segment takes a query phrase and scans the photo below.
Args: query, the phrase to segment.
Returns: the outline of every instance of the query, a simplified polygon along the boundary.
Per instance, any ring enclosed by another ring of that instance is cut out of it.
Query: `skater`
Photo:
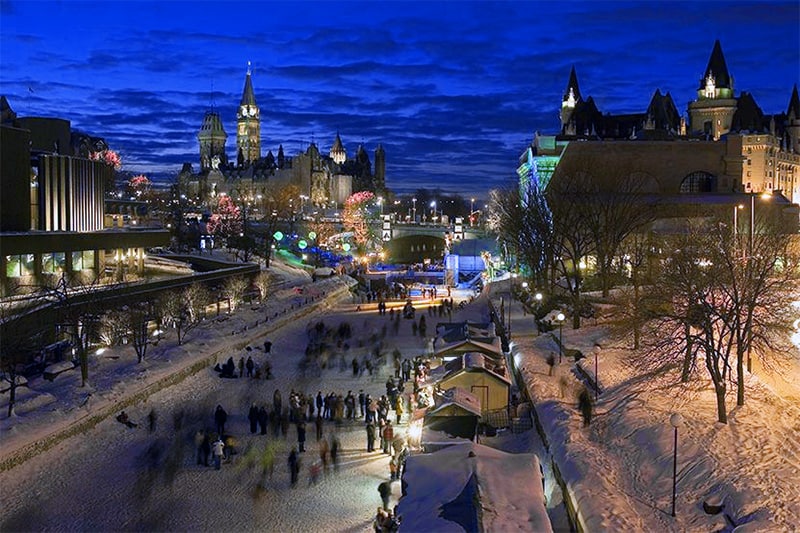
[[[359,389],[358,399],[360,410],[360,416],[364,418],[365,412],[365,402],[366,398],[363,389]]]
[[[296,426],[299,451],[301,453],[305,452],[306,428],[305,422],[299,421]]]
[[[316,435],[316,439],[318,443],[322,438],[323,436],[323,419],[321,415],[319,413],[315,419]]]
[[[398,395],[396,401],[395,407],[396,415],[396,423],[398,426],[401,422],[401,419],[404,412],[404,403],[402,395]]]
[[[338,456],[340,445],[338,438],[334,434],[331,437],[330,449],[330,453],[331,461],[334,467],[334,471],[338,471]]]
[[[208,459],[210,452],[210,441],[208,436],[204,430],[200,429],[195,434],[194,440],[197,452],[197,465],[209,466]]]
[[[269,416],[267,410],[263,404],[258,411],[258,421],[260,428],[260,435],[267,435],[267,425],[269,420]]]
[[[249,355],[245,364],[247,377],[253,377],[255,365],[252,359]]]
[[[288,464],[290,472],[291,480],[291,486],[294,487],[296,486],[300,469],[300,459],[296,448],[292,448],[292,450],[288,458]]]
[[[240,357],[239,363],[238,364],[239,374],[239,378],[245,377],[244,376],[245,362],[243,357]]]
[[[374,423],[370,422],[366,424],[367,440],[367,452],[374,452],[375,436],[375,428]]]
[[[220,470],[225,446],[221,436],[212,444],[213,453],[215,468],[215,470]]]
[[[383,440],[383,453],[390,454],[390,445],[394,438],[394,431],[390,420],[387,420],[385,425],[382,430]]]
[[[382,502],[383,507],[384,511],[389,509],[389,501],[391,496],[392,490],[391,481],[384,481],[379,484],[378,489]]]
[[[219,436],[223,435],[225,428],[225,424],[227,420],[227,413],[221,405],[217,405],[214,416],[216,427],[216,431]]]
[[[259,412],[257,407],[255,403],[252,403],[248,413],[248,418],[250,425],[250,430],[251,434],[255,434],[257,431]]]
[[[148,423],[149,433],[154,433],[156,429],[157,421],[157,414],[154,407],[152,408],[148,415]]]

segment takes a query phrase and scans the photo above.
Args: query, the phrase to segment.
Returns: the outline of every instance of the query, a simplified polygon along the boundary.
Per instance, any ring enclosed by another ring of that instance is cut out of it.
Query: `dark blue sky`
[[[737,91],[750,91],[766,114],[784,112],[800,71],[800,2],[442,2],[71,2],[32,2],[0,0],[0,89],[19,116],[56,116],[70,119],[74,127],[102,137],[122,155],[124,168],[164,180],[176,174],[184,160],[198,166],[197,132],[205,112],[214,104],[224,120],[229,157],[235,154],[235,117],[248,61],[253,61],[253,83],[262,118],[262,152],[282,144],[288,156],[306,148],[312,137],[326,154],[338,129],[350,156],[362,142],[371,154],[379,142],[387,152],[387,187],[402,192],[430,186],[474,196],[513,178],[518,156],[537,131],[556,131],[561,98],[572,64],[576,67],[583,97],[593,96],[601,112],[644,112],[654,90],[670,91],[681,113],[694,96],[716,38],[720,40]]]

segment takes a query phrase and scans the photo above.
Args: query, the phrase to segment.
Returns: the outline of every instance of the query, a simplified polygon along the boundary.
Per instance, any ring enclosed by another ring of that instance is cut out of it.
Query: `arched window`
[[[715,192],[717,188],[717,178],[713,175],[707,172],[701,171],[696,171],[685,177],[681,183],[680,188],[680,193],[698,193]]]

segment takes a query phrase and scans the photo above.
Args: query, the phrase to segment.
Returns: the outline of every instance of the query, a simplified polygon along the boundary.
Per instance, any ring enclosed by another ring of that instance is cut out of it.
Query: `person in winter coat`
[[[248,419],[250,423],[250,430],[251,434],[255,434],[257,432],[257,428],[259,417],[259,411],[255,403],[253,403],[250,408],[248,414]]]
[[[253,377],[255,365],[252,359],[249,355],[245,364],[247,377]]]
[[[367,440],[367,452],[374,452],[375,437],[376,439],[375,432],[375,425],[371,422],[366,424]]]
[[[290,472],[291,480],[291,484],[293,487],[296,486],[300,469],[300,459],[296,448],[293,448],[288,458],[288,464]]]
[[[404,413],[404,402],[402,396],[398,395],[396,401],[395,405],[396,417],[396,422],[398,426],[401,422],[401,418]]]
[[[225,445],[220,436],[212,445],[212,449],[216,471],[221,469],[221,464],[224,452]]]
[[[316,439],[318,443],[322,438],[323,436],[323,419],[322,417],[319,413],[315,419],[316,435]]]
[[[258,411],[258,421],[260,428],[260,435],[267,435],[267,425],[269,420],[269,416],[267,410],[263,404]]]
[[[225,428],[225,424],[227,420],[227,413],[221,405],[217,405],[214,416],[216,426],[216,430],[217,434],[221,436],[224,432]]]
[[[390,420],[388,420],[383,428],[382,432],[383,438],[383,453],[390,454],[390,445],[394,438],[394,430]]]
[[[298,446],[301,453],[305,452],[306,431],[306,427],[305,422],[299,421],[296,426],[297,434]]]
[[[389,502],[392,492],[391,481],[384,481],[378,485],[378,489],[382,502],[384,510],[389,510]]]

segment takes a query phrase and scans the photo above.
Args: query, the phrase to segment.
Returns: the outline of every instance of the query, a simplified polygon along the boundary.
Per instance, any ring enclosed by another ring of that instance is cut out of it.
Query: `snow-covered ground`
[[[729,424],[717,424],[713,389],[702,381],[680,386],[674,376],[640,375],[624,361],[631,354],[627,346],[609,345],[603,325],[588,321],[578,330],[563,328],[563,344],[568,348],[575,348],[588,355],[585,367],[593,374],[593,345],[598,342],[603,346],[599,356],[599,377],[603,388],[591,426],[584,429],[577,407],[577,395],[582,385],[575,374],[573,361],[565,359],[549,377],[546,356],[559,350],[554,338],[548,335],[537,336],[532,316],[524,316],[518,302],[512,306],[514,352],[550,444],[554,461],[561,472],[588,531],[728,531],[747,522],[747,531],[797,531],[800,526],[800,408],[796,387],[793,395],[778,394],[755,374],[748,376],[746,406],[735,408],[735,390],[729,391]],[[678,431],[678,459],[676,517],[672,517],[673,429],[669,422],[671,413],[681,413],[685,423]],[[724,504],[723,513],[710,516],[703,511],[703,501],[714,496]],[[502,291],[495,289],[491,298],[498,304]]]
[[[89,388],[80,388],[77,369],[60,375],[51,383],[37,377],[21,393],[15,416],[5,417],[6,404],[0,403],[0,464],[0,531],[58,530],[63,531],[370,531],[379,499],[376,486],[388,477],[388,455],[367,452],[363,422],[325,423],[325,437],[335,434],[342,444],[340,470],[309,484],[309,467],[318,456],[313,424],[309,428],[299,486],[290,488],[286,458],[297,437],[292,426],[287,439],[250,434],[246,414],[251,402],[271,403],[274,390],[281,390],[285,403],[291,389],[309,393],[363,389],[375,398],[384,392],[389,369],[385,367],[373,377],[353,377],[351,369],[329,368],[319,376],[302,377],[297,366],[305,348],[307,324],[320,319],[333,326],[347,319],[356,330],[350,353],[361,357],[369,348],[365,339],[389,323],[367,305],[359,313],[347,295],[333,307],[326,305],[308,315],[304,298],[341,288],[346,295],[346,284],[338,279],[309,284],[305,273],[288,270],[283,277],[306,287],[299,296],[291,283],[262,306],[247,307],[188,333],[186,345],[177,348],[171,335],[151,349],[145,362],[137,364],[132,348],[123,345],[92,357]],[[274,477],[263,482],[266,491],[255,490],[261,479],[257,468],[245,466],[244,452],[219,471],[196,464],[192,438],[197,428],[212,426],[213,407],[221,403],[229,413],[228,430],[237,437],[240,450],[276,449]],[[246,357],[248,345],[257,364],[270,359],[276,379],[220,379],[210,366],[194,372],[191,366],[207,360]],[[395,346],[408,358],[425,352],[426,341],[412,334],[411,321],[401,320],[397,336],[388,328],[386,351],[391,352]],[[508,451],[532,451],[531,431],[520,436],[504,434],[490,440]],[[453,315],[455,321],[486,312],[478,302]],[[128,428],[113,418],[121,404],[138,427]],[[183,372],[188,376],[168,388],[154,385]],[[159,415],[154,433],[147,430],[147,414],[153,409]],[[32,451],[28,459],[10,468],[20,450]],[[55,443],[48,450],[32,452],[49,438]],[[262,347],[265,339],[273,342],[271,355],[265,354]],[[399,495],[399,483],[394,484],[393,504]],[[429,317],[431,325],[439,318]]]

